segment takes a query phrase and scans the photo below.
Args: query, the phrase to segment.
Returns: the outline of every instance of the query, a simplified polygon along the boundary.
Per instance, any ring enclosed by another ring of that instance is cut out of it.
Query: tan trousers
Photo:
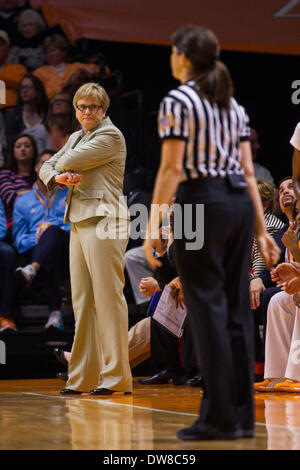
[[[68,377],[67,388],[84,392],[88,392],[97,387],[107,388],[112,390],[128,392],[132,391],[132,377],[129,363],[128,346],[128,312],[126,300],[123,294],[124,278],[124,257],[128,240],[109,239],[101,240],[96,236],[96,228],[100,218],[94,217],[78,223],[71,223],[70,250],[70,271],[73,307],[75,319],[75,331],[68,371]]]
[[[130,367],[133,368],[151,356],[151,318],[147,317],[140,321],[138,323],[131,327],[128,333],[128,339],[129,355]]]

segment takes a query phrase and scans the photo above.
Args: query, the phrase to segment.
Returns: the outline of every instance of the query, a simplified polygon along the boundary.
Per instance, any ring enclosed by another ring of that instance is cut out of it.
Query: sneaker
[[[47,330],[52,327],[53,328],[55,328],[59,330],[63,330],[64,328],[62,315],[60,311],[52,311],[45,326],[46,331]]]
[[[300,390],[300,383],[298,382],[293,382],[290,386],[290,390],[288,391],[293,392],[298,392],[299,394]]]
[[[291,388],[291,387],[295,382],[287,379],[287,380],[278,383],[274,385],[274,387],[275,391],[280,392],[288,392],[292,391]]]
[[[281,379],[277,378],[279,379],[266,379],[263,381],[254,383],[254,391],[257,392],[275,392],[275,384],[281,382],[285,379]]]
[[[269,389],[269,391],[271,391],[270,388],[271,388],[270,386],[271,380],[267,379],[259,382],[255,382],[253,386],[254,386],[254,391],[266,391],[267,386]]]
[[[17,276],[21,281],[23,283],[27,286],[25,287],[30,287],[35,276],[36,276],[36,272],[32,265],[30,265],[30,264],[26,266],[22,268],[23,267],[18,267],[15,272]]]
[[[0,317],[0,332],[9,331],[17,331],[16,325],[15,324],[13,320],[9,317]]]

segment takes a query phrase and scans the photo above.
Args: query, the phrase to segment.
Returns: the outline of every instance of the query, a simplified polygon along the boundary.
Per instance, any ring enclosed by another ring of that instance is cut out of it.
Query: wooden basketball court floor
[[[128,450],[132,451],[145,450],[232,450],[300,450],[300,394],[262,393],[255,395],[256,411],[256,438],[231,441],[182,442],[175,435],[179,429],[191,425],[196,419],[201,399],[201,389],[184,386],[165,385],[147,386],[140,385],[134,377],[134,393],[129,396],[117,394],[107,397],[93,397],[86,393],[80,396],[64,397],[59,394],[59,390],[64,387],[64,383],[57,379],[13,380],[0,380],[0,450]]]

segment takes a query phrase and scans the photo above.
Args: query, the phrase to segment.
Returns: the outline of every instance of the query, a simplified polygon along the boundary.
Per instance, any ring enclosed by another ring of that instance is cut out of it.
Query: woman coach
[[[123,195],[123,179],[126,155],[126,149],[124,137],[105,114],[109,105],[109,98],[104,89],[97,84],[87,83],[78,89],[73,100],[77,118],[83,129],[72,134],[63,148],[44,164],[40,172],[40,177],[50,190],[58,184],[70,186],[66,204],[65,221],[71,222],[70,252],[70,264],[72,299],[75,321],[75,332],[68,372],[68,383],[61,393],[65,395],[88,392],[94,395],[108,395],[117,391],[128,393],[132,392],[132,379],[128,356],[128,316],[127,305],[123,294],[124,274],[124,258],[128,237],[128,211]],[[99,226],[106,219],[109,223],[109,227],[113,227],[115,233],[101,236]],[[123,231],[122,236],[117,237],[120,226]]]
[[[197,250],[187,249],[188,237],[175,240],[176,262],[192,327],[199,365],[203,375],[205,387],[199,418],[192,427],[179,431],[178,438],[185,440],[231,439],[254,436],[254,415],[252,381],[254,366],[252,341],[253,329],[249,298],[249,271],[251,246],[254,228],[254,207],[256,214],[256,235],[263,257],[269,267],[278,260],[278,250],[275,243],[267,233],[264,224],[263,213],[254,175],[249,140],[250,129],[245,111],[232,96],[233,92],[231,78],[226,67],[218,58],[219,48],[218,41],[213,32],[203,27],[191,25],[180,29],[174,34],[171,61],[172,75],[182,83],[179,87],[169,92],[161,103],[159,115],[159,132],[162,142],[161,162],[155,185],[150,218],[148,228],[149,237],[144,244],[144,251],[152,268],[158,265],[152,253],[153,248],[159,249],[159,242],[152,234],[157,232],[158,204],[169,204],[173,195],[177,190],[177,204],[183,208],[188,203],[196,213],[197,204],[204,204],[204,246]],[[183,235],[188,228],[192,231],[193,227],[183,227]],[[178,222],[174,219],[175,230]]]

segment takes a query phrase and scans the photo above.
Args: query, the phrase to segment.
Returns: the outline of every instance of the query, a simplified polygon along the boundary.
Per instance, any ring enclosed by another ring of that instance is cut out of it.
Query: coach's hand
[[[55,176],[55,181],[60,184],[67,186],[79,186],[83,175],[71,172],[66,172]]]

